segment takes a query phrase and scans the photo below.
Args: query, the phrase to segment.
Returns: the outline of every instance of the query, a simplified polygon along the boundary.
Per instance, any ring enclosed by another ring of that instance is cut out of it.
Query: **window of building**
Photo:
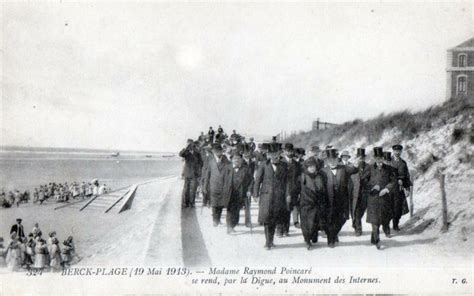
[[[458,67],[467,67],[467,54],[466,54],[463,53],[458,55]]]
[[[467,76],[465,75],[459,75],[457,78],[457,94],[467,94]]]

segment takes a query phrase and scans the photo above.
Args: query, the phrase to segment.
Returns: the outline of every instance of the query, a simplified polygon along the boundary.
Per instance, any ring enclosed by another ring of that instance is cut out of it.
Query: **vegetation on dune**
[[[293,136],[287,139],[288,142],[293,142],[297,146],[305,147],[307,148],[314,145],[326,145],[330,144],[336,147],[346,147],[356,142],[362,141],[366,144],[377,142],[381,139],[384,132],[397,127],[400,131],[400,139],[392,139],[396,141],[408,140],[412,139],[422,132],[447,124],[450,119],[459,115],[465,114],[466,115],[474,113],[474,104],[467,99],[453,99],[419,112],[413,113],[407,110],[386,115],[382,114],[372,119],[365,121],[358,119],[344,123],[333,128],[324,130],[305,132]],[[456,128],[453,133],[451,141],[456,142],[467,136],[472,143],[474,139],[473,130],[465,130],[462,128]]]

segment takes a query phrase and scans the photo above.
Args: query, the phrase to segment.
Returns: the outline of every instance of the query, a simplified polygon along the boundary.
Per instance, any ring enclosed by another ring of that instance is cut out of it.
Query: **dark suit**
[[[23,225],[15,224],[11,226],[10,234],[13,234],[11,233],[16,232],[18,238],[25,238],[24,228]]]
[[[273,245],[273,240],[276,224],[280,224],[284,223],[287,209],[286,202],[286,197],[288,194],[288,167],[286,163],[280,161],[276,166],[276,170],[275,172],[270,160],[269,160],[258,167],[253,188],[253,195],[259,197],[259,205],[258,222],[265,225],[266,245],[268,247]]]
[[[182,206],[186,207],[194,205],[198,181],[201,175],[201,171],[203,163],[201,157],[200,153],[196,150],[191,151],[188,149],[184,149],[180,151],[179,155],[184,158],[185,162],[182,175],[185,181],[182,196]]]
[[[352,196],[351,205],[351,216],[353,220],[352,225],[356,232],[362,234],[362,218],[367,208],[367,200],[370,190],[368,187],[367,182],[361,179],[365,172],[370,166],[365,162],[361,162],[358,168],[358,173],[351,175],[352,184],[352,188],[351,192]]]
[[[244,158],[244,161],[248,168],[250,177],[250,182],[248,186],[248,192],[252,193],[251,192],[253,188],[255,171],[256,171],[256,161],[253,159],[245,160]],[[245,200],[244,207],[245,205],[245,224],[246,226],[250,226],[251,222],[251,210],[250,212],[251,204],[251,199],[246,197]]]
[[[349,217],[349,197],[348,186],[351,174],[357,173],[357,168],[350,166],[346,166],[339,164],[336,167],[336,174],[334,174],[329,167],[326,167],[321,170],[327,177],[328,208],[327,219],[327,225],[326,230],[328,238],[328,244],[335,243],[338,239],[338,234],[341,229]]]
[[[227,216],[226,218],[228,227],[233,228],[238,224],[240,216],[240,210],[244,205],[247,198],[247,194],[252,178],[249,168],[245,162],[239,169],[232,168],[227,178],[231,179],[226,182],[231,182],[230,187],[230,194],[229,201],[227,205]]]
[[[278,226],[278,232],[280,235],[287,234],[289,231],[290,222],[291,218],[291,212],[294,207],[298,207],[299,197],[301,189],[301,179],[302,168],[300,164],[293,159],[284,159],[283,161],[287,164],[288,168],[288,192],[291,199],[287,209],[286,209],[284,222]]]

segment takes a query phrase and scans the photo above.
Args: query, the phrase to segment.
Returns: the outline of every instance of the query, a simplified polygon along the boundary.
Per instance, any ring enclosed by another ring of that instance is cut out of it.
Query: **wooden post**
[[[413,199],[414,183],[412,179],[412,186],[410,186],[409,199],[410,213],[410,217],[413,217],[414,213],[414,204]]]
[[[441,231],[444,232],[448,231],[448,220],[447,201],[445,187],[445,175],[440,169],[439,171],[439,176],[441,193],[442,201],[442,213],[443,225]]]

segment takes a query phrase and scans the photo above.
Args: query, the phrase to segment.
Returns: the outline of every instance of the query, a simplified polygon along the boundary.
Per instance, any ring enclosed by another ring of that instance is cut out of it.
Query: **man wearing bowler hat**
[[[336,149],[333,148],[326,150],[326,166],[321,170],[326,175],[327,183],[327,190],[329,205],[328,209],[326,230],[328,241],[328,246],[334,248],[335,244],[339,242],[338,234],[349,217],[349,200],[348,185],[351,175],[357,173],[357,168],[350,166],[345,166],[339,163],[338,155]]]
[[[194,207],[195,197],[199,179],[201,177],[201,173],[203,162],[200,154],[197,150],[194,142],[192,139],[188,139],[187,143],[187,147],[181,150],[179,154],[180,157],[184,158],[185,162],[184,168],[182,174],[185,180],[184,185],[182,196],[182,207],[185,208],[190,207]]]
[[[253,196],[259,199],[259,205],[258,222],[264,225],[266,243],[265,247],[268,251],[274,246],[273,241],[276,225],[281,224],[285,222],[285,216],[290,199],[288,189],[288,165],[280,160],[280,147],[279,143],[270,143],[267,155],[269,159],[264,163],[258,167],[254,181]]]
[[[405,191],[409,191],[412,185],[408,168],[407,164],[405,160],[401,158],[401,154],[403,149],[403,145],[397,144],[392,147],[393,155],[391,163],[392,167],[396,170],[397,174],[397,184],[394,196],[393,221],[393,228],[395,231],[399,231],[399,221],[401,217],[409,212],[408,203],[407,203]]]
[[[368,169],[368,165],[366,161],[365,162],[366,156],[364,148],[357,148],[356,161],[358,164],[358,173],[351,176],[353,186],[352,191],[351,210],[351,214],[353,222],[352,225],[355,231],[356,236],[362,236],[362,218],[366,210],[367,206],[367,200],[370,190],[367,185],[366,181],[362,179],[364,172]]]
[[[370,165],[368,170],[365,171],[362,179],[367,183],[370,190],[367,203],[367,222],[372,224],[372,228],[371,243],[376,245],[377,249],[381,249],[380,238],[380,226],[382,225],[385,233],[387,234],[387,230],[388,224],[391,218],[391,210],[390,193],[393,189],[396,183],[396,179],[392,168],[383,163],[384,159],[384,156],[382,147],[373,147],[375,163]]]
[[[214,228],[220,224],[223,208],[227,206],[226,202],[228,202],[227,197],[229,182],[225,181],[232,167],[228,159],[223,153],[223,149],[219,143],[214,143],[212,146],[212,151],[213,157],[210,158],[204,181],[203,194],[209,194],[210,202],[212,209],[212,215]]]

